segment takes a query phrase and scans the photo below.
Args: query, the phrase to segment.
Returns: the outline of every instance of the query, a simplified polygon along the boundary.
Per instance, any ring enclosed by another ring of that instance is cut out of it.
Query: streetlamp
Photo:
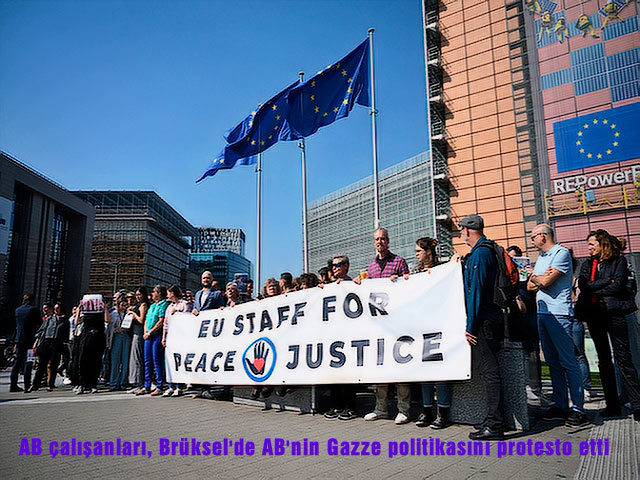
[[[118,276],[119,268],[122,262],[114,262],[102,261],[95,259],[91,259],[90,262],[95,264],[99,264],[106,265],[114,267],[114,277],[113,292],[113,296],[115,296],[117,289]]]

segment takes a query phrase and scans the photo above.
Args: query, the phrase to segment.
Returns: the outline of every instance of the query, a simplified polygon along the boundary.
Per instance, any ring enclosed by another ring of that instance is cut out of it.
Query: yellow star
[[[597,156],[598,159],[601,159],[602,158],[602,154],[598,153]]]
[[[277,110],[277,105],[274,104],[272,107],[272,108],[274,111]]]
[[[344,105],[348,105],[348,100],[346,99],[344,99],[343,102]]]
[[[347,90],[348,95],[349,94],[351,94],[353,90],[350,88]]]
[[[612,124],[611,127],[613,129],[615,129],[616,125],[617,124]]]
[[[347,75],[347,71],[343,69],[341,72],[343,76],[346,76]]]
[[[577,146],[581,145],[581,141],[576,141],[576,145],[579,145]]]
[[[597,118],[596,120],[595,118],[593,121],[593,124],[597,124],[598,122]]]
[[[614,143],[613,141],[613,146],[618,146],[618,142],[616,140]]]
[[[222,164],[224,164],[224,159],[221,159],[220,162]]]
[[[280,127],[277,125],[276,125],[274,126],[274,130],[276,130]]]
[[[608,124],[608,120],[606,119],[604,119],[603,122],[603,124]]]
[[[613,135],[616,137],[620,137],[618,136],[620,135],[619,132],[617,132]]]
[[[588,124],[584,124],[583,127],[583,128],[588,129],[589,127],[589,125]]]
[[[253,126],[253,122],[251,120],[248,125],[251,127]]]
[[[320,75],[324,72],[321,71],[318,71],[317,74]]]
[[[276,115],[276,118],[275,116],[276,120],[280,120],[281,116],[280,115]]]
[[[255,139],[254,141],[253,139],[251,142],[251,145],[255,145],[256,143]]]
[[[578,151],[581,153],[584,153],[584,148],[582,148]]]
[[[612,150],[611,149],[607,149],[606,153],[609,154],[613,153],[612,152]]]
[[[337,113],[339,109],[338,107],[334,107],[333,112],[336,113]]]
[[[256,111],[252,111],[251,114],[251,115],[255,115],[256,113]]]
[[[260,144],[261,145],[263,146],[265,143],[265,141],[261,141]]]
[[[311,101],[314,101],[315,99],[315,95],[311,95],[310,98]]]
[[[316,86],[316,82],[314,79],[311,83],[311,86],[314,87]]]
[[[328,115],[328,114],[326,111],[323,115],[323,117],[329,116]]]
[[[336,69],[340,68],[341,64],[339,63],[336,64]]]
[[[268,138],[270,141],[272,139],[272,135],[269,135]]]
[[[352,78],[349,78],[348,81],[348,83],[351,83],[352,82]]]
[[[319,108],[317,105],[314,109],[315,113],[319,113]]]
[[[587,155],[588,158],[592,158],[592,154],[590,153],[588,154]]]
[[[578,136],[582,136],[583,134],[582,130],[581,132],[580,130],[578,133]]]

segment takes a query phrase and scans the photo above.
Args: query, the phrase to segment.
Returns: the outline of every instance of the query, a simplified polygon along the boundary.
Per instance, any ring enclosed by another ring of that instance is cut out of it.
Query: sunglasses
[[[334,268],[338,268],[345,264],[344,260],[343,262],[336,263],[332,263],[332,267]]]

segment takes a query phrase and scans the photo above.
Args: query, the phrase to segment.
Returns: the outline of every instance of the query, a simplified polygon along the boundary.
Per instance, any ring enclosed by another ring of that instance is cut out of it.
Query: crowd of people
[[[174,312],[190,312],[197,317],[202,311],[228,307],[302,289],[323,288],[327,283],[349,281],[359,284],[368,279],[388,278],[392,281],[438,266],[437,240],[425,236],[415,242],[416,267],[410,270],[406,260],[390,251],[388,230],[378,227],[373,236],[376,254],[365,272],[350,278],[348,256],[336,255],[316,273],[304,273],[295,279],[288,271],[266,281],[256,299],[253,295],[253,281],[243,284],[229,282],[223,291],[208,270],[201,274],[201,288],[193,295],[177,286],[156,285],[149,294],[145,287],[114,293],[111,309],[102,304],[96,309],[81,302],[67,319],[59,304],[45,303],[39,313],[32,294],[25,294],[23,305],[16,310],[15,348],[17,360],[11,374],[11,392],[23,391],[18,384],[19,373],[24,375],[24,392],[31,392],[43,387],[53,390],[58,372],[65,374],[64,383],[72,385],[75,394],[96,393],[101,380],[113,391],[125,390],[136,395],[172,397],[183,395],[186,385],[165,382],[164,357],[168,317]],[[527,396],[549,403],[544,420],[562,420],[571,427],[588,423],[583,404],[590,396],[591,382],[584,348],[585,322],[596,347],[606,407],[600,414],[605,418],[623,415],[622,406],[628,405],[636,421],[640,421],[640,381],[632,359],[630,339],[638,340],[634,298],[637,286],[624,256],[625,242],[602,230],[591,231],[586,239],[590,256],[578,268],[571,252],[556,242],[551,226],[542,223],[533,229],[530,240],[540,254],[534,266],[525,267],[526,279],[520,281],[515,299],[517,321],[527,358]],[[476,352],[486,395],[487,417],[469,437],[475,440],[501,439],[505,428],[502,378],[498,357],[505,344],[505,323],[514,317],[494,296],[504,267],[503,249],[484,235],[484,219],[476,214],[464,217],[459,224],[461,237],[471,250],[465,257],[455,256],[449,260],[462,262],[466,308],[466,340]],[[452,383],[448,382],[427,382],[420,384],[422,408],[415,425],[440,429],[451,426]],[[353,420],[356,416],[356,385],[330,385],[330,407],[323,415],[328,419]],[[375,385],[375,409],[363,417],[368,422],[389,418],[390,385]],[[395,384],[397,399],[396,425],[410,422],[411,384]],[[540,349],[551,374],[552,398],[550,404],[542,393]],[[198,397],[219,398],[220,389],[193,385]],[[251,398],[268,397],[274,390],[269,386],[259,386],[252,390]],[[512,245],[505,250],[512,257],[522,257],[522,248]],[[31,383],[32,350],[37,358],[35,377]],[[286,395],[287,387],[278,387],[276,395]]]

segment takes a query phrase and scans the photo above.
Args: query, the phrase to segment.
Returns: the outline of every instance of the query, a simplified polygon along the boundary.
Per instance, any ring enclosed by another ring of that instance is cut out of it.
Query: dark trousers
[[[48,387],[52,388],[55,386],[55,382],[60,356],[60,345],[53,340],[43,340],[37,352],[38,356],[38,367],[34,376],[33,385],[36,390],[40,385],[44,376],[47,372],[47,367],[50,366],[48,381]]]
[[[31,373],[33,364],[31,362],[27,363],[26,361],[28,349],[28,346],[20,346],[19,344],[16,348],[16,360],[11,372],[10,382],[12,387],[17,387],[17,384],[20,371],[22,368],[24,379],[24,390],[30,388],[31,384]]]
[[[636,370],[632,361],[627,323],[625,317],[609,315],[601,310],[599,315],[595,315],[586,321],[597,352],[599,361],[599,369],[607,407],[613,410],[620,409],[620,404],[617,392],[616,380],[609,343],[610,338],[617,366],[618,366],[623,384],[627,390],[633,411],[640,411],[640,384]]]
[[[480,367],[481,374],[485,387],[487,403],[487,416],[485,421],[485,425],[494,429],[503,429],[503,404],[504,402],[500,370],[498,360],[498,355],[502,348],[503,332],[503,323],[500,321],[484,319],[482,322],[478,335],[478,341],[476,346]]]
[[[541,373],[540,348],[540,344],[536,313],[535,311],[520,315],[524,331],[523,346],[525,354],[525,359],[528,363],[529,378],[526,380],[532,391],[538,395],[542,394]]]
[[[330,386],[330,391],[331,407],[340,410],[348,409],[355,411],[356,403],[356,386],[348,384],[339,384]]]

